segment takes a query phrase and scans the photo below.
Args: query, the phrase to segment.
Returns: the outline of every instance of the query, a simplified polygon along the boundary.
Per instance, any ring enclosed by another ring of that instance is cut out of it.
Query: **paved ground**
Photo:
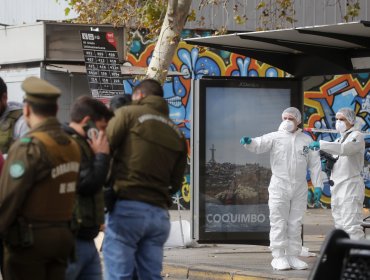
[[[287,271],[273,271],[270,264],[272,259],[271,254],[266,246],[244,245],[198,244],[195,241],[189,248],[179,247],[165,248],[164,253],[163,279],[183,280],[187,279],[196,280],[219,280],[224,279],[231,280],[281,279],[300,280],[307,279],[315,262],[318,257],[303,257],[301,258],[309,264],[309,269],[304,271],[291,270]],[[306,211],[304,221],[304,247],[308,248],[310,253],[318,254],[327,233],[333,229],[333,222],[331,214],[331,210],[317,209],[311,209]],[[190,222],[191,218],[191,211],[181,211],[181,218]],[[178,211],[170,211],[172,221],[180,220]],[[97,247],[100,248],[103,235],[102,233],[96,241]],[[367,217],[370,213],[368,209],[364,209],[363,217]],[[367,238],[370,239],[370,230]]]
[[[309,269],[302,271],[292,270],[279,272],[272,270],[270,263],[272,259],[271,254],[266,246],[242,245],[199,245],[188,248],[179,247],[175,248],[166,248],[164,254],[164,266],[163,273],[164,279],[190,279],[194,280],[203,279],[229,279],[233,280],[252,279],[307,279],[317,257],[303,257],[301,258],[309,264]],[[309,252],[318,254],[327,233],[333,229],[333,222],[331,214],[331,210],[319,209],[311,209],[306,211],[304,221],[304,247],[308,248]],[[190,212],[182,211],[181,215],[183,219],[190,219]],[[172,220],[178,219],[176,211],[171,211],[171,216]],[[364,217],[369,215],[368,210],[364,208]]]

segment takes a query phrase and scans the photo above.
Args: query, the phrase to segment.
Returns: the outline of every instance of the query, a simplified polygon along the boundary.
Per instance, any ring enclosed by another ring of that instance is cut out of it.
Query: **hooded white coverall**
[[[331,189],[331,202],[332,214],[336,228],[342,229],[348,233],[351,239],[364,239],[364,233],[361,226],[362,220],[362,211],[365,192],[365,186],[361,174],[364,164],[364,158],[365,144],[363,134],[353,127],[343,134],[334,142],[329,142],[320,140],[320,149],[333,155],[334,156],[340,156],[334,165],[331,175],[331,180],[335,181]],[[342,144],[341,143],[347,132],[349,134]]]
[[[270,248],[274,258],[286,256],[284,255],[298,256],[302,249],[301,229],[302,221],[307,204],[307,196],[308,188],[306,176],[308,167],[310,169],[312,183],[316,186],[322,186],[321,165],[319,153],[308,149],[308,145],[312,142],[311,138],[303,133],[300,128],[296,132],[292,133],[285,131],[280,131],[269,133],[257,138],[253,138],[251,143],[243,146],[248,150],[255,153],[262,153],[270,151],[270,160],[272,175],[268,191],[269,191],[270,231]]]

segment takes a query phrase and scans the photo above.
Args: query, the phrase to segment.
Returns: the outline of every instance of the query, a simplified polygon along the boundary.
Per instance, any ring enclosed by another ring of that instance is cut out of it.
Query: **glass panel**
[[[292,104],[292,93],[296,94],[296,80],[289,84],[286,80],[272,81],[267,78],[254,80],[246,86],[235,80],[212,80],[205,81],[204,85],[200,84],[200,108],[200,152],[199,163],[200,175],[199,185],[200,197],[199,206],[200,214],[199,233],[200,239],[205,241],[214,239],[220,242],[230,243],[235,242],[262,244],[268,244],[269,222],[268,197],[268,187],[271,175],[269,153],[257,155],[246,150],[239,142],[242,136],[256,137],[277,130],[281,121],[281,112]]]

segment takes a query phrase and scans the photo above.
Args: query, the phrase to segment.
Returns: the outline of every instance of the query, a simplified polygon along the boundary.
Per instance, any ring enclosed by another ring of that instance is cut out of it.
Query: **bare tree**
[[[180,40],[181,31],[183,30],[190,7],[191,3],[191,0],[169,0],[168,3],[167,12],[163,22],[162,28],[155,47],[152,58],[149,65],[147,72],[147,77],[155,79],[163,83],[167,75],[167,72],[171,62],[176,49]]]

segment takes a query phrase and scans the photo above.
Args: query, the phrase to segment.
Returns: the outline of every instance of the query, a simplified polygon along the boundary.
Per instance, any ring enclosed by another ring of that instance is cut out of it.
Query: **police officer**
[[[22,83],[22,87],[26,94],[24,100],[23,113],[30,130],[26,135],[15,142],[11,147],[0,178],[0,232],[3,236],[5,246],[4,261],[5,279],[34,279],[45,280],[49,279],[64,280],[66,266],[68,257],[73,253],[74,240],[69,223],[71,219],[75,197],[76,182],[78,178],[80,155],[78,145],[61,128],[60,124],[56,118],[57,108],[57,100],[60,95],[60,90],[44,80],[34,77],[29,77]]]
[[[0,76],[0,150],[2,154],[6,155],[11,144],[17,139],[23,135],[28,131],[28,128],[22,113],[22,104],[17,102],[8,102],[7,86],[3,79]],[[0,238],[0,266],[1,272],[3,275],[3,243]]]
[[[22,104],[17,102],[8,102],[7,87],[5,83],[0,76],[0,149],[2,153],[6,154],[12,142],[20,137],[25,134],[29,130],[25,121],[22,115]]]

